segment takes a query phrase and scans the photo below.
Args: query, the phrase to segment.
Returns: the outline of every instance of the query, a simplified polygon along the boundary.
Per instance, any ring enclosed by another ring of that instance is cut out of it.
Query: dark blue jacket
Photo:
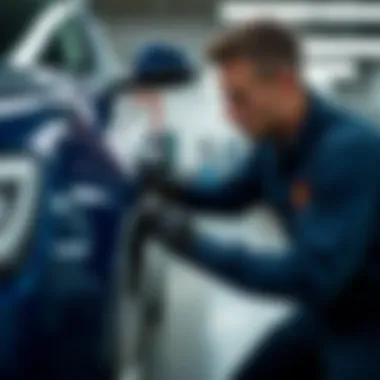
[[[361,313],[365,310],[369,311],[380,310],[380,138],[375,128],[365,121],[318,98],[312,97],[306,119],[297,138],[289,146],[280,148],[269,142],[262,142],[257,148],[256,154],[237,175],[222,187],[205,192],[190,188],[184,196],[184,202],[201,210],[226,212],[239,210],[259,200],[274,206],[284,221],[294,243],[283,252],[268,254],[258,249],[236,245],[221,244],[205,236],[197,236],[193,243],[191,260],[218,275],[246,289],[272,295],[288,296],[330,315],[335,315],[340,312]]]

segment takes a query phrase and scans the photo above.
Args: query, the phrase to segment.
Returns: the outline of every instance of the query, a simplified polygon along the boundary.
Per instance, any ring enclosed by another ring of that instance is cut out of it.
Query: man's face
[[[246,135],[255,138],[262,138],[275,133],[274,128],[281,122],[282,104],[287,93],[288,88],[283,73],[278,72],[267,75],[258,71],[253,62],[246,59],[237,59],[221,65],[219,75],[223,93],[225,97],[228,114],[232,121],[239,126]]]

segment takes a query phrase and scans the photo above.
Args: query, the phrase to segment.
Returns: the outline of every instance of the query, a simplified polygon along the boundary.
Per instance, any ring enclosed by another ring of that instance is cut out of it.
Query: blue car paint
[[[0,155],[12,154],[29,156],[38,163],[41,173],[41,190],[33,239],[27,250],[27,258],[13,275],[0,281],[0,378],[6,380],[21,379],[26,375],[49,379],[93,378],[101,369],[96,347],[101,345],[103,316],[111,290],[111,274],[117,248],[122,220],[129,206],[133,204],[138,194],[134,184],[126,181],[102,144],[101,135],[82,123],[73,110],[59,102],[45,105],[41,104],[35,109],[0,117]],[[83,234],[87,236],[73,236],[69,238],[84,238],[91,242],[91,252],[84,260],[59,262],[55,256],[55,243],[60,239],[58,225],[70,222],[61,215],[54,212],[51,200],[58,195],[68,195],[73,186],[84,185],[101,190],[109,201],[104,204],[87,204],[73,203],[75,213],[86,222],[87,229],[74,229],[73,234]],[[32,96],[43,93],[56,84],[52,83],[43,88],[34,85],[33,72],[19,73],[7,69],[6,80],[0,80],[0,101],[27,94]],[[58,142],[49,156],[44,157],[34,150],[31,141],[46,123],[63,119],[68,131]],[[54,279],[53,273],[59,273]]]

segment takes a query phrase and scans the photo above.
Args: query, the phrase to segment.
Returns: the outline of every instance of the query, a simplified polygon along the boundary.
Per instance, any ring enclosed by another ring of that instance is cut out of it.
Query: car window
[[[47,0],[0,0],[0,57],[6,56],[9,52],[23,36],[33,21],[49,1]]]
[[[84,27],[80,22],[80,20],[74,18],[69,20],[60,28],[55,32],[42,55],[42,63],[51,67],[64,70],[71,74],[89,74],[94,70],[95,62],[94,52],[88,35]]]

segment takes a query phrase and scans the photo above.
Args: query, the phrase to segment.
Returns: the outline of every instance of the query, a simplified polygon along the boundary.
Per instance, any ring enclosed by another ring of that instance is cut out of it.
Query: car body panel
[[[42,8],[6,56],[6,61],[0,69],[0,162],[10,155],[26,156],[35,161],[41,174],[41,184],[34,234],[24,259],[12,276],[0,278],[0,378],[7,380],[17,380],[26,374],[42,379],[93,378],[112,364],[99,353],[104,342],[104,322],[114,290],[114,265],[118,259],[121,229],[126,216],[138,197],[138,186],[131,180],[127,179],[105,142],[104,132],[112,121],[112,107],[118,99],[114,87],[122,73],[115,57],[110,54],[100,24],[87,9],[77,2],[62,2]],[[44,61],[44,54],[61,28],[72,20],[81,27],[89,44],[91,71],[77,72],[66,67],[53,66]],[[77,363],[81,355],[86,355]]]

